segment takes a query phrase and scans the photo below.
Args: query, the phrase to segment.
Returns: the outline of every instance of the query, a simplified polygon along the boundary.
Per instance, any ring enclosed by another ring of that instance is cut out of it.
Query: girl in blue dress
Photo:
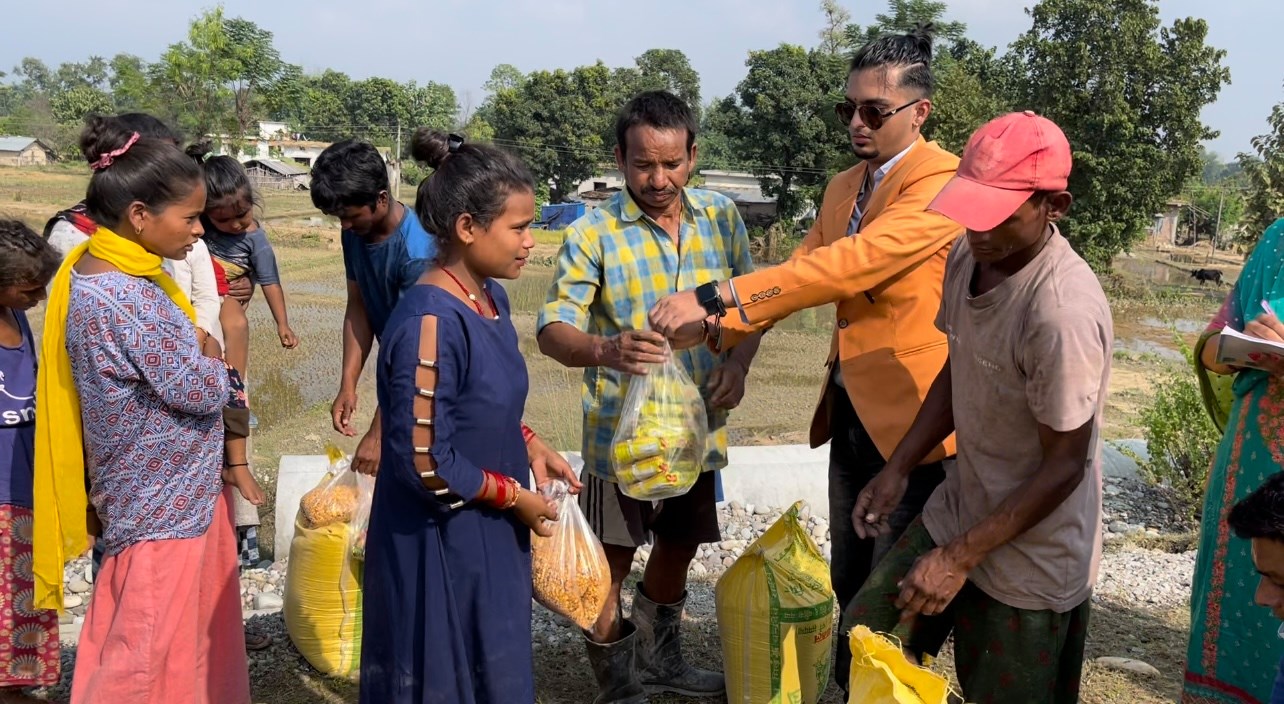
[[[421,129],[414,137],[414,157],[436,169],[419,187],[415,212],[440,245],[438,260],[401,299],[387,323],[378,361],[378,401],[383,413],[383,450],[368,531],[365,569],[360,701],[365,704],[528,704],[534,701],[531,626],[530,533],[549,534],[545,521],[557,519],[553,503],[528,488],[530,468],[540,450],[521,420],[529,382],[504,290],[493,279],[517,279],[534,244],[529,228],[535,211],[533,178],[518,158],[500,149]],[[569,474],[569,465],[549,461],[549,470]]]
[[[35,395],[38,353],[25,312],[45,298],[45,288],[61,263],[56,251],[21,221],[0,218],[0,634],[0,702],[33,703],[40,701],[22,692],[24,688],[54,685],[60,679],[60,655],[57,612],[33,607],[33,454],[35,435]]]

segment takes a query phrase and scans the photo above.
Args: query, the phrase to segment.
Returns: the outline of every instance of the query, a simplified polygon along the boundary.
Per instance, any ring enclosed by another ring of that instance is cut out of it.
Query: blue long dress
[[[461,300],[436,286],[416,285],[403,296],[387,324],[379,356],[377,384],[383,431],[382,455],[368,531],[365,563],[360,698],[361,704],[528,704],[534,701],[531,625],[530,532],[510,511],[498,511],[466,501],[481,489],[482,469],[500,472],[528,487],[529,465],[520,425],[528,387],[528,376],[502,286],[487,283],[501,316],[497,320],[485,319]],[[421,482],[420,472],[428,468],[425,452],[436,461],[434,488],[449,487],[439,496]],[[432,418],[431,435],[415,419]]]

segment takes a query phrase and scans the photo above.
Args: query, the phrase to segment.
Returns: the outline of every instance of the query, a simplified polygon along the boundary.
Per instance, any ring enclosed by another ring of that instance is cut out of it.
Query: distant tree
[[[409,101],[409,113],[403,117],[403,125],[424,126],[444,131],[454,128],[459,110],[459,105],[454,89],[448,85],[431,81],[421,86],[412,81],[405,86]]]
[[[836,0],[821,0],[820,8],[824,19],[824,23],[819,33],[820,43],[817,50],[827,53],[837,55],[850,50],[849,39],[846,31],[851,19],[851,13]]]
[[[57,123],[64,125],[81,123],[88,114],[111,114],[115,111],[111,96],[96,88],[87,86],[77,86],[67,90],[59,91],[50,98],[50,107],[52,116]]]
[[[119,112],[145,111],[154,108],[159,99],[148,76],[147,63],[137,56],[122,53],[113,57],[109,63],[110,76],[107,82],[115,108]]]
[[[934,109],[923,129],[925,138],[937,141],[946,149],[956,154],[961,154],[971,134],[984,123],[1008,111],[1011,99],[1008,92],[1009,81],[1004,67],[996,57],[994,49],[986,49],[970,40],[962,39],[957,41],[946,51],[937,51],[932,65],[938,88],[933,98]]]
[[[496,141],[520,153],[540,181],[549,180],[553,184],[550,195],[552,202],[559,202],[583,180],[591,176],[600,164],[610,160],[610,152],[606,138],[608,122],[619,108],[613,94],[620,89],[610,69],[600,62],[572,70],[538,71],[530,73],[519,87],[494,93],[481,113],[494,129]]]
[[[699,75],[692,67],[687,57],[680,49],[651,49],[636,58],[637,70],[642,84],[638,87],[643,90],[667,90],[682,98],[699,115],[702,108]]]
[[[965,39],[966,25],[959,21],[948,21],[944,19],[949,5],[945,2],[934,0],[888,0],[888,12],[876,15],[874,24],[864,27],[850,23],[845,30],[847,45],[854,49],[862,46],[885,34],[906,34],[929,22],[933,27],[935,35],[949,44]]]
[[[1253,139],[1252,143],[1255,154],[1240,154],[1239,159],[1248,183],[1248,192],[1244,218],[1245,234],[1249,243],[1255,242],[1272,223],[1284,215],[1284,101],[1274,106],[1268,119],[1270,131]]]
[[[49,94],[56,86],[55,76],[43,61],[32,57],[24,57],[18,66],[14,68],[13,73],[23,78],[21,86],[31,93]]]
[[[750,52],[747,77],[738,85],[734,98],[725,99],[715,107],[716,115],[710,117],[729,137],[738,161],[748,164],[759,180],[764,193],[777,198],[777,212],[782,217],[791,217],[799,213],[821,187],[833,162],[846,152],[844,138],[833,112],[833,106],[842,91],[847,63],[843,57],[817,50],[808,51],[798,46],[784,44],[773,50]]]
[[[223,21],[223,30],[227,40],[226,50],[230,57],[232,74],[229,81],[234,104],[235,118],[239,135],[254,133],[257,121],[262,114],[263,92],[277,80],[285,66],[273,44],[273,33],[259,27],[253,22],[239,18],[230,18]]]
[[[107,87],[109,72],[109,64],[101,57],[93,56],[83,63],[62,63],[53,76],[50,92],[55,93],[79,87],[102,89]]]
[[[1229,73],[1222,63],[1226,52],[1206,45],[1207,23],[1196,19],[1179,19],[1170,27],[1160,27],[1157,2],[1150,0],[1042,0],[1029,10],[1034,26],[1013,44],[1009,54],[1023,65],[1013,107],[1034,110],[1060,124],[1074,149],[1075,165],[1069,186],[1077,201],[1062,229],[1074,245],[1095,267],[1107,267],[1114,255],[1139,240],[1166,200],[1203,169],[1198,145],[1218,134],[1200,120],[1201,109],[1215,100]]]
[[[499,64],[493,68],[489,79],[483,86],[486,91],[492,95],[505,90],[516,90],[525,82],[526,77],[521,71],[511,64]]]
[[[236,116],[232,106],[232,92],[229,85],[235,78],[239,64],[232,55],[229,38],[225,30],[223,10],[219,7],[195,18],[189,28],[187,41],[171,45],[151,68],[153,81],[172,98],[168,102],[174,116],[183,128],[195,136],[218,134],[235,129]]]
[[[740,116],[733,96],[712,101],[702,112],[702,118],[697,142],[699,149],[698,161],[701,168],[726,170],[733,168],[737,161],[733,142],[730,133],[733,126],[727,122]],[[729,106],[722,107],[723,103],[729,101]]]

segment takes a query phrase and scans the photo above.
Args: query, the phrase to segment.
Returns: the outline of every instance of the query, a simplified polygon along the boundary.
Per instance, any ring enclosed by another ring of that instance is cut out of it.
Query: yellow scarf
[[[86,252],[112,265],[125,274],[148,279],[158,285],[191,320],[195,320],[194,310],[187,297],[161,268],[162,258],[100,226],[93,236],[70,252],[54,277],[46,307],[37,381],[34,474],[34,534],[33,567],[35,588],[34,605],[40,609],[63,609],[63,569],[67,558],[82,555],[89,547],[86,519],[88,505],[87,484],[80,403],[66,346],[66,333],[72,269]]]

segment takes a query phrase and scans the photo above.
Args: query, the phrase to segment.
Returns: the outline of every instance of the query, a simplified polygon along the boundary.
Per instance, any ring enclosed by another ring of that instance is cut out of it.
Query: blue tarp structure
[[[561,203],[542,206],[540,215],[541,221],[540,225],[549,230],[559,230],[564,229],[586,212],[586,207],[584,203]]]

